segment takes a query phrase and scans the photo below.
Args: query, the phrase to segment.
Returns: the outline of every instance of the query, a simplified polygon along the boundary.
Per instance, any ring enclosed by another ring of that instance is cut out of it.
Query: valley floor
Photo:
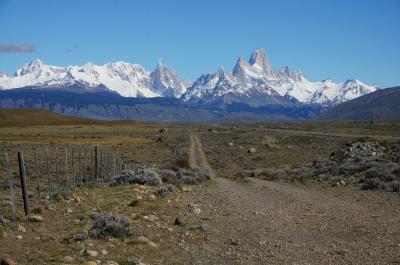
[[[148,124],[117,125],[97,125],[0,128],[0,152],[13,152],[17,144],[26,150],[27,160],[32,157],[29,151],[33,146],[51,141],[55,144],[88,144],[99,143],[119,151],[129,167],[147,164],[163,169],[169,165],[174,147],[183,131],[189,131],[189,163],[191,167],[206,171],[212,176],[210,180],[198,185],[185,186],[165,198],[153,196],[158,187],[145,186],[134,184],[115,187],[78,188],[71,200],[60,200],[41,210],[44,221],[36,223],[29,222],[22,214],[20,196],[18,192],[18,219],[23,228],[13,229],[4,229],[0,226],[0,256],[7,256],[22,264],[84,264],[90,260],[100,264],[118,264],[122,265],[143,264],[360,264],[400,264],[400,193],[380,191],[363,191],[352,185],[332,186],[326,182],[269,181],[253,178],[238,177],[240,169],[304,163],[328,156],[332,149],[347,140],[367,136],[398,142],[399,125],[389,125],[384,129],[370,125],[333,126],[329,125],[246,125],[232,126],[228,125],[206,126],[170,125],[165,136],[161,141],[157,141],[157,133],[161,126]],[[139,241],[130,239],[73,240],[74,237],[92,226],[89,216],[95,210],[117,213],[132,219],[131,230],[147,239]],[[0,215],[9,216],[9,205],[6,199],[7,185],[2,185],[0,191],[1,198]],[[96,257],[88,256],[84,249],[99,252]],[[257,153],[248,153],[248,147],[257,147]],[[234,142],[233,147],[227,143]],[[33,197],[32,206],[36,203]]]

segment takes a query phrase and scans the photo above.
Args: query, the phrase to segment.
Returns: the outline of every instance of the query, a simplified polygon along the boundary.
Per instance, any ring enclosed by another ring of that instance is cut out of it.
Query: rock
[[[230,241],[230,245],[239,245],[239,240],[237,239],[231,238]]]
[[[108,254],[108,251],[104,249],[103,248],[100,252],[101,256],[102,254],[103,256]]]
[[[158,220],[158,217],[154,215],[149,215],[147,219],[148,221],[152,223]]]
[[[18,240],[22,240],[23,236],[22,238],[22,235],[17,235],[16,238]]]
[[[15,261],[8,257],[1,257],[0,260],[0,265],[16,265],[17,263]]]
[[[137,244],[146,244],[152,247],[157,247],[157,244],[152,241],[148,238],[143,236],[140,236],[138,237],[133,241],[130,243]]]
[[[346,182],[342,180],[341,179],[340,184],[343,186],[347,185],[346,184]]]
[[[26,232],[26,228],[20,224],[18,224],[18,231],[25,233]]]
[[[70,214],[74,211],[70,208],[67,208],[66,211],[67,214]]]
[[[85,256],[93,257],[97,257],[98,256],[98,252],[93,250],[89,250],[85,249],[83,253]]]
[[[251,147],[248,151],[248,153],[255,153],[256,151],[257,150],[253,147]]]
[[[228,145],[231,147],[233,146],[233,143],[231,142],[230,141]]]
[[[197,207],[194,207],[193,212],[193,213],[197,215],[201,214],[201,209]]]
[[[31,222],[41,222],[43,221],[43,217],[39,215],[33,214],[32,214],[28,216],[28,220]]]
[[[174,222],[174,225],[181,225],[182,223],[180,219],[178,218],[180,217],[177,217]]]
[[[63,259],[63,263],[70,264],[75,262],[75,258],[70,256],[65,256]]]
[[[139,199],[135,199],[131,201],[128,205],[129,206],[134,207],[138,205],[140,200]]]

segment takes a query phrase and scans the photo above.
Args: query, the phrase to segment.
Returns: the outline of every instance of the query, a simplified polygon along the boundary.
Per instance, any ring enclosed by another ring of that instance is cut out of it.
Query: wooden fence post
[[[115,177],[116,173],[116,160],[115,153],[113,153],[113,177]]]
[[[36,179],[36,187],[38,198],[39,203],[42,203],[41,195],[40,184],[40,169],[38,155],[38,151],[36,147],[35,146],[35,151],[34,149],[35,155],[35,171]]]
[[[73,145],[71,148],[71,158],[72,174],[72,189],[74,192],[75,188],[75,151]]]
[[[98,146],[95,146],[94,161],[94,179],[96,182],[97,185],[98,177]]]
[[[111,178],[111,154],[109,150],[107,153],[107,176],[108,174],[107,179],[110,180]]]
[[[82,163],[81,158],[82,160],[81,156],[82,154],[81,149],[83,149],[79,146],[78,156],[78,160],[79,176],[79,182],[81,187],[82,185]]]
[[[12,218],[14,223],[16,223],[16,206],[14,189],[14,185],[13,176],[10,165],[9,158],[8,154],[6,153],[4,154],[5,158],[5,165],[7,169],[8,179],[9,186],[10,192],[11,201],[12,205]]]
[[[45,150],[46,166],[47,175],[48,181],[48,187],[49,201],[51,204],[52,197],[51,180],[49,165],[48,156],[48,148],[46,145]]]
[[[65,171],[66,183],[67,195],[69,195],[70,191],[69,183],[68,166],[68,150],[66,146],[64,148],[65,164]]]
[[[25,168],[23,155],[22,152],[23,151],[18,151],[18,159],[20,175],[21,185],[22,192],[23,198],[24,209],[25,215],[29,215],[30,214],[30,210],[28,192],[26,178]]]
[[[56,175],[58,186],[58,196],[61,196],[61,179],[59,169],[59,155],[58,157],[59,150],[57,146],[55,149],[56,154],[55,152],[55,158],[56,162],[55,160],[56,171]]]
[[[99,151],[98,155],[99,161],[98,165],[99,167],[99,172],[98,176],[100,179],[103,175],[103,148],[98,148],[98,153]]]
[[[89,160],[88,149],[86,145],[84,151],[85,152],[84,157],[84,167],[85,181],[86,185],[88,185],[90,177],[89,176]]]

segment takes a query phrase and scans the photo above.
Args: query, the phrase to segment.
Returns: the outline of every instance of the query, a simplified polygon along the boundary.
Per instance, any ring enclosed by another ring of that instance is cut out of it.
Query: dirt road
[[[208,162],[205,154],[202,147],[201,142],[198,136],[196,135],[189,135],[190,141],[190,150],[189,154],[190,158],[189,160],[190,162],[191,168],[196,169],[200,169],[205,171],[212,177],[216,176],[215,175],[215,174]]]
[[[250,179],[244,184],[215,176],[210,183],[196,188],[193,193],[187,194],[185,198],[186,202],[198,205],[202,210],[202,219],[208,227],[205,240],[201,242],[192,242],[189,249],[193,264],[400,264],[400,203],[398,194],[368,191],[359,191],[352,187],[332,187],[324,185],[309,185],[271,182],[254,179]],[[192,166],[212,172],[197,136],[191,135],[190,161]]]

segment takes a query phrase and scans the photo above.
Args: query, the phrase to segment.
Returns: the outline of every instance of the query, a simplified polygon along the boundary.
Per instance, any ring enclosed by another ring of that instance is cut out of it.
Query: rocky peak
[[[264,70],[272,68],[272,67],[266,54],[264,50],[265,49],[259,48],[261,49],[258,49],[252,53],[250,58],[249,60],[249,64],[252,66],[256,65],[260,67]]]
[[[242,82],[246,82],[247,78],[246,69],[249,68],[249,65],[243,57],[239,57],[236,64],[233,69],[233,76],[235,77]]]
[[[218,70],[217,71],[218,75],[220,76],[224,76],[225,74],[225,72],[222,66],[219,66]]]
[[[15,76],[20,76],[35,72],[39,70],[44,65],[45,65],[41,60],[37,59],[27,64],[26,64],[21,68],[16,71]]]
[[[174,70],[168,69],[166,65],[165,66],[160,59],[154,71],[150,74],[151,86],[154,91],[162,96],[171,97],[178,97],[183,94],[186,90],[185,86],[180,80],[177,74]]]

